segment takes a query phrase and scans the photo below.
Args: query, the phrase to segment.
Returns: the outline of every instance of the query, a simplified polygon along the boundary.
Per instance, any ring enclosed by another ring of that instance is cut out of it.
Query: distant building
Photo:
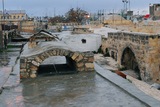
[[[26,14],[25,10],[5,10],[3,14],[3,11],[0,11],[0,19],[11,20],[12,21],[12,20],[26,20],[27,19],[27,14]],[[4,15],[3,15],[4,14]]]
[[[133,11],[127,11],[126,17],[128,17],[125,19],[130,20],[131,20],[133,15]]]
[[[149,8],[150,16],[151,16],[153,20],[157,20],[160,19],[160,4],[150,4]]]
[[[13,25],[18,25],[20,21],[25,20],[29,19],[28,18],[27,14],[26,14],[25,10],[6,10],[3,12],[4,11],[0,11],[0,22],[1,24],[10,25],[8,26]]]
[[[0,11],[0,22],[2,25],[3,30],[9,30],[8,28],[18,29],[20,31],[25,32],[29,32],[34,33],[35,27],[35,25],[34,20],[31,20],[26,13],[26,11],[24,10],[6,10],[3,12],[4,11]],[[17,26],[16,28],[14,27]],[[4,26],[6,27],[3,27]]]

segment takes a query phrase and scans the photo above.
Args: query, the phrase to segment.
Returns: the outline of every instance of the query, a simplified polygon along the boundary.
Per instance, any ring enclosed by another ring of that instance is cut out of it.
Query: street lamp
[[[127,4],[128,2],[130,5],[130,1],[128,0],[122,0],[122,1],[124,4],[124,11],[128,12],[127,11]]]

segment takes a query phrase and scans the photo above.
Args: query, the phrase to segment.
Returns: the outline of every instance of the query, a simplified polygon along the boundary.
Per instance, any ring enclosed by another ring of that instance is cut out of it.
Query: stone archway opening
[[[128,47],[124,49],[121,59],[121,65],[125,67],[126,70],[127,68],[126,72],[127,74],[133,76],[138,79],[141,80],[140,70],[138,64],[137,60],[136,59],[135,55],[132,50]]]
[[[75,64],[75,60],[74,62],[70,57],[64,56],[52,56],[48,58],[43,61],[38,68],[37,73],[38,75],[36,76],[43,75],[53,75],[62,74],[66,74],[77,73]]]

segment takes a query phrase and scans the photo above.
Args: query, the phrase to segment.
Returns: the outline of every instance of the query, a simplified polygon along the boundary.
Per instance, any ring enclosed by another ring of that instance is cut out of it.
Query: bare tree
[[[70,22],[77,22],[79,25],[85,17],[86,14],[87,16],[88,12],[79,8],[73,9],[75,8],[71,8],[66,14],[67,20]]]

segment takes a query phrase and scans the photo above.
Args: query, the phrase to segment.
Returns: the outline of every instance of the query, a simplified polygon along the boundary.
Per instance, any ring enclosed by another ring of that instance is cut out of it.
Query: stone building
[[[27,14],[26,14],[25,10],[6,10],[3,12],[4,11],[0,11],[0,23],[7,26],[11,26],[15,25],[18,26],[18,30],[20,31],[23,30],[21,31],[26,31],[33,32],[33,31],[35,28],[33,21],[29,21],[28,18]]]
[[[150,4],[149,9],[150,17],[151,15],[152,19],[156,20],[160,19],[160,4]]]
[[[52,41],[56,41],[59,39],[57,37],[48,32],[44,30],[42,30],[37,33],[32,35],[29,39],[28,47],[31,48],[32,48],[36,47],[39,42]]]
[[[49,33],[43,30],[38,33],[30,37],[29,42],[25,44],[20,57],[20,78],[34,78],[38,76],[39,75],[39,71],[38,70],[40,66],[45,60],[55,56],[61,56],[65,57],[67,66],[73,69],[77,72],[77,71],[81,72],[85,71],[87,72],[94,71],[94,55],[92,52],[88,51],[83,52],[76,50],[73,49],[73,47],[71,47],[62,41],[57,40],[57,38]],[[52,65],[53,67],[53,64]]]
[[[109,32],[108,37],[106,40],[107,44],[106,48],[108,48],[111,57],[112,57],[117,61],[119,65],[122,65],[128,69],[131,69],[139,73],[140,78],[145,81],[149,81],[151,80],[155,82],[160,83],[160,35],[155,35],[138,33],[126,32],[113,32],[115,33],[110,33]]]
[[[35,33],[36,32],[36,28],[37,26],[35,24],[34,20],[24,20],[20,22],[19,25],[19,31],[24,32]]]
[[[0,18],[1,20],[4,19],[7,21],[15,22],[16,21],[24,20],[28,19],[28,17],[25,11],[26,10],[5,10],[3,14],[3,11],[0,11]]]

